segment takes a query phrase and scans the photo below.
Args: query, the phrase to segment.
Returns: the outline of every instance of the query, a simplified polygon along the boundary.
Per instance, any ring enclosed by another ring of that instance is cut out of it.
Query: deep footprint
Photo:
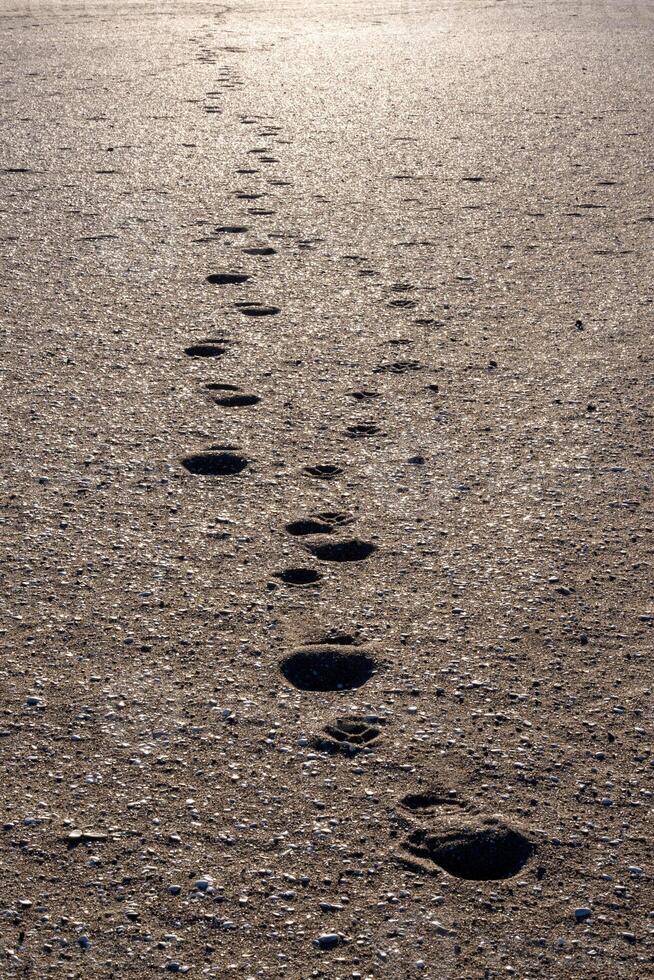
[[[249,281],[250,277],[244,274],[220,273],[215,273],[206,277],[206,282],[212,285],[221,285],[242,284]]]
[[[286,584],[294,586],[304,586],[314,584],[322,579],[322,574],[313,569],[297,567],[299,568],[291,568],[275,573],[275,577],[278,578]]]
[[[311,542],[306,546],[312,555],[322,561],[337,562],[358,562],[366,559],[377,550],[376,545],[358,539],[354,538],[335,541],[319,542]]]
[[[374,673],[375,663],[371,656],[362,652],[344,653],[342,647],[324,645],[299,650],[283,660],[280,665],[281,672],[289,683],[300,690],[329,691],[351,690],[363,686]]]
[[[193,357],[222,357],[226,351],[226,347],[219,341],[215,341],[208,339],[185,348],[184,354]]]
[[[194,475],[209,476],[230,476],[238,474],[248,465],[248,461],[242,456],[229,452],[206,452],[186,457],[181,461],[186,470]]]
[[[512,877],[519,873],[534,853],[535,847],[523,834],[505,825],[491,822],[485,827],[451,827],[442,831],[419,829],[410,833],[403,845],[398,857],[410,865],[414,864],[419,870],[435,871],[439,868],[456,877],[468,880],[499,880]]]
[[[244,315],[251,317],[260,317],[273,316],[278,314],[281,312],[280,308],[274,306],[258,305],[251,305],[241,307],[240,312]]]
[[[220,396],[213,399],[216,404],[225,407],[242,407],[257,405],[261,400],[260,396],[249,394],[231,394],[233,395]]]
[[[436,810],[437,808],[450,807],[459,807],[463,806],[462,802],[441,792],[427,792],[423,793],[411,793],[404,796],[399,802],[400,806],[412,812],[424,812]]]

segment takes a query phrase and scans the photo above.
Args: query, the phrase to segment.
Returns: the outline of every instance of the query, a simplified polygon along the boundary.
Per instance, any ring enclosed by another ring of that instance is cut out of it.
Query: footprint
[[[189,356],[194,357],[222,357],[226,351],[226,348],[220,340],[205,339],[198,343],[185,348],[184,353]]]
[[[335,541],[319,542],[311,542],[306,545],[308,551],[319,560],[333,562],[357,562],[367,559],[377,550],[377,546],[372,543],[355,538],[346,538]]]
[[[194,475],[209,476],[230,476],[238,474],[248,465],[248,461],[242,456],[229,452],[206,452],[182,458],[182,464],[187,471]]]
[[[216,397],[213,399],[216,404],[226,408],[239,407],[246,407],[258,404],[261,400],[260,396],[242,393],[234,394]]]
[[[417,307],[417,302],[413,300],[407,299],[395,299],[397,300],[392,300],[386,305],[389,307],[394,308],[411,309]]]
[[[363,716],[357,715],[348,715],[336,719],[332,722],[325,725],[323,731],[312,739],[312,744],[315,749],[334,754],[340,753],[348,755],[353,755],[362,751],[370,751],[379,739],[382,733],[380,726],[385,723],[384,719],[374,715]]]
[[[356,634],[351,633],[337,628],[330,628],[325,631],[320,630],[307,636],[300,642],[303,647],[317,645],[362,646],[362,641],[358,640]]]
[[[304,586],[314,584],[322,579],[323,575],[314,569],[298,567],[293,567],[274,573],[276,578],[278,578],[286,584],[294,586]]]
[[[214,229],[214,234],[239,234],[246,233],[249,229],[245,226],[219,226]]]
[[[334,532],[337,527],[341,527],[351,523],[351,518],[346,514],[338,512],[324,512],[299,520],[288,523],[285,528],[288,533],[294,536],[302,536],[316,534],[330,534]]]
[[[359,650],[355,652],[344,652],[342,647],[323,645],[297,650],[280,663],[281,672],[289,683],[300,690],[323,691],[337,691],[354,689],[363,686],[375,672],[375,661],[369,654]]]
[[[418,829],[411,832],[401,846],[396,855],[401,862],[416,870],[437,873],[440,868],[455,877],[477,881],[506,879],[514,876],[520,872],[535,852],[535,846],[524,834],[494,819],[489,819],[480,827],[472,825],[449,826],[440,830],[428,829]]]
[[[347,427],[346,434],[351,438],[362,438],[381,433],[379,427],[373,423],[360,423]]]
[[[358,391],[349,392],[348,396],[353,398],[357,401],[363,401],[372,400],[381,396],[377,391],[360,390]]]
[[[250,281],[250,276],[242,274],[224,273],[215,273],[206,277],[206,282],[212,285],[222,285],[241,284]]]
[[[306,466],[303,468],[305,473],[315,478],[330,480],[344,472],[342,468],[334,464],[316,464],[314,465]]]
[[[212,391],[229,391],[236,392],[240,390],[238,386],[230,384],[224,383],[210,382],[205,385],[205,389]]]
[[[450,796],[444,792],[425,792],[423,793],[411,793],[406,795],[399,800],[400,807],[415,813],[432,813],[443,809],[459,807],[464,807],[464,802]]]
[[[400,374],[423,369],[423,365],[417,360],[401,360],[382,364],[373,369],[373,373],[377,374],[382,373],[387,373]]]
[[[269,256],[277,254],[275,249],[271,247],[253,247],[251,248],[244,248],[243,251],[246,254],[256,256]]]
[[[273,306],[268,306],[261,304],[259,305],[251,305],[240,307],[240,312],[244,315],[251,317],[260,317],[273,316],[278,314],[281,312],[280,308]]]

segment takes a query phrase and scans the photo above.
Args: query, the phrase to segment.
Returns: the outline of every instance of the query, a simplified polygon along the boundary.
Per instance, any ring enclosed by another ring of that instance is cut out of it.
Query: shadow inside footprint
[[[442,830],[418,829],[411,832],[403,844],[399,857],[405,852],[407,863],[411,864],[411,857],[415,858],[419,869],[429,871],[430,867],[437,866],[454,876],[468,880],[498,880],[512,877],[519,873],[535,851],[534,844],[520,832],[497,822],[490,822],[484,827],[449,827]]]
[[[323,575],[314,569],[297,567],[298,568],[290,568],[275,573],[275,576],[286,584],[294,586],[304,586],[314,584],[322,579]]]
[[[317,534],[330,534],[334,532],[337,527],[341,527],[351,523],[352,519],[348,514],[342,512],[330,511],[325,511],[310,516],[306,518],[290,522],[286,526],[286,531],[293,536],[299,536]]]
[[[191,357],[222,357],[226,351],[226,347],[219,342],[209,340],[205,340],[185,348],[184,353]]]
[[[333,541],[308,543],[306,547],[315,557],[322,561],[337,562],[358,562],[366,559],[377,550],[376,545],[355,538]]]
[[[334,532],[334,527],[331,523],[315,518],[302,519],[288,523],[285,528],[288,533],[294,536],[301,536],[317,534],[330,534]]]
[[[240,306],[240,311],[243,315],[251,317],[264,317],[278,315],[281,311],[277,306],[255,305],[253,304]]]
[[[399,802],[400,806],[412,812],[425,812],[435,810],[439,808],[462,807],[462,802],[442,792],[427,792],[423,793],[411,793],[404,796]]]
[[[212,285],[221,285],[242,284],[249,281],[250,277],[244,274],[220,273],[215,273],[206,277],[206,282]]]
[[[182,464],[187,471],[194,475],[209,476],[229,476],[238,474],[248,465],[248,461],[242,456],[229,452],[206,452],[186,457],[182,460]]]
[[[218,396],[213,399],[216,404],[225,407],[242,407],[257,405],[261,400],[259,396],[251,394],[231,394],[233,395]]]
[[[325,645],[298,650],[282,661],[280,667],[283,675],[293,686],[302,690],[327,691],[349,690],[363,686],[374,673],[375,665],[373,658],[364,652],[344,652],[342,647],[332,647]]]

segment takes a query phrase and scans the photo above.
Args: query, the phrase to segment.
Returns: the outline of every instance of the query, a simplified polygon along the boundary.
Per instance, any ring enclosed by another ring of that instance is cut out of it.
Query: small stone
[[[592,909],[584,907],[574,909],[574,914],[577,922],[584,922],[592,916]]]
[[[78,938],[78,943],[82,949],[88,949],[91,945],[90,941],[88,937],[83,935]]]
[[[168,892],[172,895],[179,895],[181,892],[181,886],[179,885],[170,885],[168,889]]]
[[[316,939],[316,944],[320,949],[329,950],[335,948],[340,944],[341,940],[339,934],[323,934]]]
[[[453,931],[437,920],[432,920],[429,924],[431,929],[437,934],[443,936],[452,935]]]

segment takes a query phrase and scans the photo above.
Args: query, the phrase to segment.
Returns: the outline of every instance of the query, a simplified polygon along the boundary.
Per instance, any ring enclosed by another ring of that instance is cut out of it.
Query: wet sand
[[[10,3],[0,10],[3,490],[0,729],[3,818],[0,836],[0,975],[8,977],[227,977],[352,978],[645,977],[652,971],[651,534],[652,4],[518,2],[238,2],[229,7],[204,3]]]

